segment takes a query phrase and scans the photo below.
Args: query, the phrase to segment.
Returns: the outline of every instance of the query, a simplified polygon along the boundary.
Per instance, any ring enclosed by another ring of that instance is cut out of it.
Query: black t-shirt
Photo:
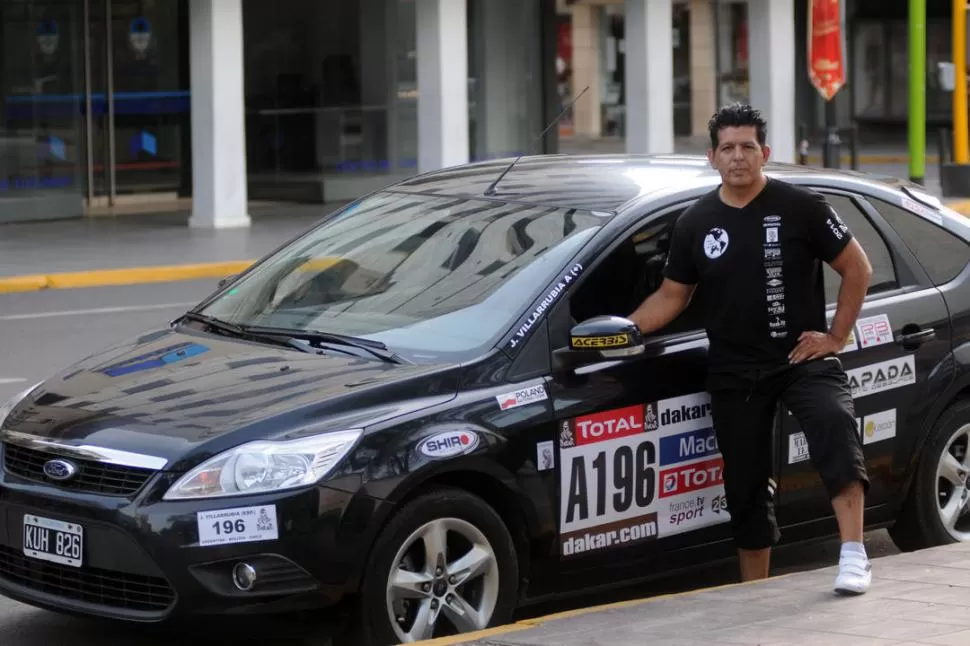
[[[769,177],[767,185],[745,208],[734,208],[721,201],[717,188],[686,210],[675,223],[664,274],[667,278],[681,283],[698,285],[697,296],[702,303],[709,342],[709,359],[711,373],[750,368],[771,368],[788,363],[788,356],[803,331],[827,331],[822,261],[831,262],[852,239],[852,233],[822,195]]]

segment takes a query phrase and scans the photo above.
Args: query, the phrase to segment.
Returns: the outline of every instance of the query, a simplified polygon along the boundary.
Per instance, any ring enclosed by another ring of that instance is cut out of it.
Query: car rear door
[[[944,299],[901,238],[868,199],[846,191],[814,187],[823,193],[865,250],[873,267],[871,283],[852,338],[840,355],[851,386],[872,489],[866,499],[867,521],[878,521],[879,507],[894,501],[911,460],[913,443],[939,384],[932,374],[951,348],[949,315]],[[782,432],[778,448],[781,467],[778,494],[778,519],[788,539],[833,529],[834,517],[822,483],[811,463],[803,433],[794,417],[782,405],[780,412]],[[834,315],[840,281],[838,274],[826,265],[824,270],[829,323]]]

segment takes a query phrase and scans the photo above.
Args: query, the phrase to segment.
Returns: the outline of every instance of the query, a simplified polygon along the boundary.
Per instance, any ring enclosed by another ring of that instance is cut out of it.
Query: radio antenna
[[[575,104],[578,100],[589,88],[588,85],[559,113],[559,115],[549,123],[532,144],[533,148],[538,141],[542,139],[551,128],[558,123],[561,119]],[[495,191],[496,186],[521,158],[524,155],[518,155],[489,186],[484,193],[486,195],[493,195]]]

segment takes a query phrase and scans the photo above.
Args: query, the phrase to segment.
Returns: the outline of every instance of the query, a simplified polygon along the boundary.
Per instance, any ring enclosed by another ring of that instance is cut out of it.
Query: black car
[[[720,178],[700,156],[550,156],[465,165],[415,177],[343,207],[224,285],[192,311],[165,327],[78,362],[0,409],[0,593],[51,609],[147,623],[196,615],[269,613],[353,603],[371,643],[407,642],[504,623],[521,604],[670,573],[732,555],[718,449],[703,385],[707,344],[695,303],[660,334],[644,339],[625,317],[659,285],[672,225],[683,209],[716,186]],[[970,538],[967,515],[970,423],[970,225],[914,184],[856,174],[773,164],[768,175],[822,191],[866,249],[875,272],[854,336],[841,354],[852,384],[872,484],[866,517],[869,528],[887,527],[904,550]],[[779,522],[786,542],[833,535],[837,525],[794,418],[779,408],[775,450]],[[837,295],[837,274],[825,267],[831,317]]]

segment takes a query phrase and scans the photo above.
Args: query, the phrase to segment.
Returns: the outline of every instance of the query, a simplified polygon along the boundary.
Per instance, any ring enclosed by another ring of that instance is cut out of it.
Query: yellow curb
[[[950,209],[965,216],[970,216],[970,199],[960,199],[962,200],[957,200],[945,202],[945,205]]]
[[[220,278],[243,271],[255,261],[248,260],[169,266],[141,267],[44,274],[39,275],[0,277],[0,293],[6,293],[55,289],[140,284],[144,283],[165,282],[209,278]]]
[[[717,590],[750,585],[794,576],[800,572],[793,572],[788,574],[778,575],[765,579],[719,585],[631,600],[616,602],[555,613],[539,617],[521,620],[511,624],[453,636],[415,642],[422,646],[453,646],[473,641],[538,627],[549,621],[576,617],[592,613],[638,606],[661,600],[675,598]]]

